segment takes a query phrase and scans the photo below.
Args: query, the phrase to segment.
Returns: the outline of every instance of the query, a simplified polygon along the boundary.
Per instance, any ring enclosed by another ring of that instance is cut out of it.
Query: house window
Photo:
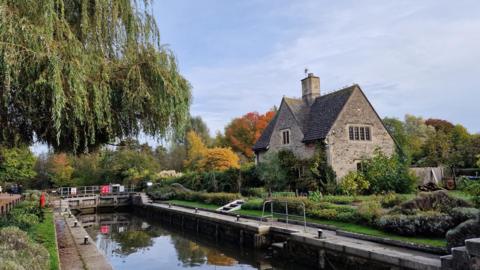
[[[290,134],[289,130],[286,130],[282,131],[282,141],[284,145],[286,145],[290,144]]]
[[[360,140],[365,140],[365,127],[360,127]]]
[[[370,141],[371,139],[371,131],[370,127],[366,126],[350,126],[349,129],[349,133],[348,135],[350,140],[355,141]]]
[[[363,162],[357,162],[356,166],[357,168],[357,172],[363,172],[364,170]]]

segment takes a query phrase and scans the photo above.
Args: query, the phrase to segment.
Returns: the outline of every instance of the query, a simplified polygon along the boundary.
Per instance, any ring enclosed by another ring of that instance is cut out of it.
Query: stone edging
[[[440,255],[444,255],[448,254],[447,248],[436,247],[419,244],[391,239],[368,235],[350,232],[341,230],[334,226],[307,222],[307,226],[322,229],[335,231],[337,235],[363,240],[384,244],[421,251]],[[303,225],[303,222],[293,221],[288,222],[297,225]],[[282,219],[278,219],[279,222],[286,222]]]
[[[436,247],[401,241],[387,238],[384,238],[355,233],[340,230],[336,230],[337,235],[350,237],[358,239],[381,243],[405,248],[432,253],[440,255],[444,255],[448,254],[447,248]]]
[[[341,230],[334,226],[315,223],[307,222],[306,225],[310,227],[328,230],[335,231],[337,235],[348,237],[361,240],[365,240],[378,243],[405,248],[408,248],[414,250],[426,252],[440,255],[444,255],[448,254],[447,248],[435,247],[418,244],[385,238],[355,233],[345,231]],[[219,213],[230,216],[235,216],[239,215],[241,218],[245,218],[259,221],[263,218],[253,216],[231,213],[220,212],[215,210],[198,207],[198,209],[203,211],[215,213]],[[195,209],[196,207],[180,205],[178,204],[172,203],[173,207],[174,206],[182,207],[190,209]],[[296,225],[303,225],[305,223],[293,220],[289,220],[289,223]],[[286,223],[285,219],[278,219],[277,221]],[[161,201],[155,203],[169,204]],[[267,221],[264,218],[263,221]]]
[[[58,264],[58,269],[60,270],[62,269],[60,257],[59,252],[58,238],[57,234],[55,218],[55,210],[54,208],[50,208],[50,209],[52,212],[52,219],[54,232],[55,238],[56,249],[56,253]]]

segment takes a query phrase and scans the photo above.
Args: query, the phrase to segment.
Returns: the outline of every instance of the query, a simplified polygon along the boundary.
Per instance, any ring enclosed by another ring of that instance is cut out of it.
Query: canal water
[[[271,259],[268,251],[255,251],[251,249],[242,249],[237,246],[230,246],[223,243],[216,243],[201,236],[175,228],[165,226],[158,222],[134,215],[130,213],[113,213],[107,214],[83,215],[79,216],[87,231],[94,240],[98,248],[105,254],[115,270],[124,269],[144,270],[157,269],[196,269],[200,270],[209,269],[276,269],[280,270],[293,269],[307,269],[294,264],[290,264]]]

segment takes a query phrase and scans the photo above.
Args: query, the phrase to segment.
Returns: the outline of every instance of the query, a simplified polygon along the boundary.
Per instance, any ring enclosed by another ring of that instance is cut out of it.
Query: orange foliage
[[[249,158],[253,158],[254,154],[252,148],[253,146],[275,114],[275,111],[270,111],[264,114],[260,114],[257,112],[250,112],[239,118],[234,119],[225,129],[225,140],[228,145],[231,146],[234,151],[242,153],[245,157]]]
[[[226,170],[230,168],[240,168],[239,162],[239,158],[230,148],[226,148],[214,147],[216,148],[207,149],[205,155],[201,161],[201,166],[200,166],[203,171],[222,171]]]
[[[207,148],[201,138],[193,131],[187,132],[187,158],[184,162],[187,168],[193,171],[221,171],[225,170],[229,168],[239,168],[239,157],[229,148],[223,148],[219,147],[211,148]]]
[[[51,156],[48,162],[47,166],[47,170],[50,174],[54,183],[58,186],[68,186],[72,184],[72,180],[71,177],[73,172],[73,168],[70,164],[70,161],[68,157],[65,153],[58,153],[60,154],[55,154]]]

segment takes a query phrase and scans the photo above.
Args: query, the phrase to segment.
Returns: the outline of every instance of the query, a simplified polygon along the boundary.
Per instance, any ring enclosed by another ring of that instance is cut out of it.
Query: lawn
[[[307,217],[307,222],[333,226],[341,230],[350,232],[379,237],[406,242],[420,244],[428,246],[437,247],[446,247],[446,240],[444,239],[429,238],[417,237],[409,237],[396,235],[392,234],[373,228],[366,226],[349,223],[340,222],[336,221],[313,219]],[[167,202],[169,202],[176,205],[194,207],[208,209],[212,210],[216,209],[221,206],[216,205],[193,202],[177,200],[171,200]],[[239,210],[234,212],[242,215],[260,217],[262,216],[262,211],[256,210]]]
[[[50,269],[55,270],[59,269],[59,265],[56,241],[55,228],[54,224],[53,213],[51,209],[45,209],[45,218],[43,222],[36,225],[30,228],[28,232],[29,236],[37,242],[43,245],[48,251],[50,255]]]

